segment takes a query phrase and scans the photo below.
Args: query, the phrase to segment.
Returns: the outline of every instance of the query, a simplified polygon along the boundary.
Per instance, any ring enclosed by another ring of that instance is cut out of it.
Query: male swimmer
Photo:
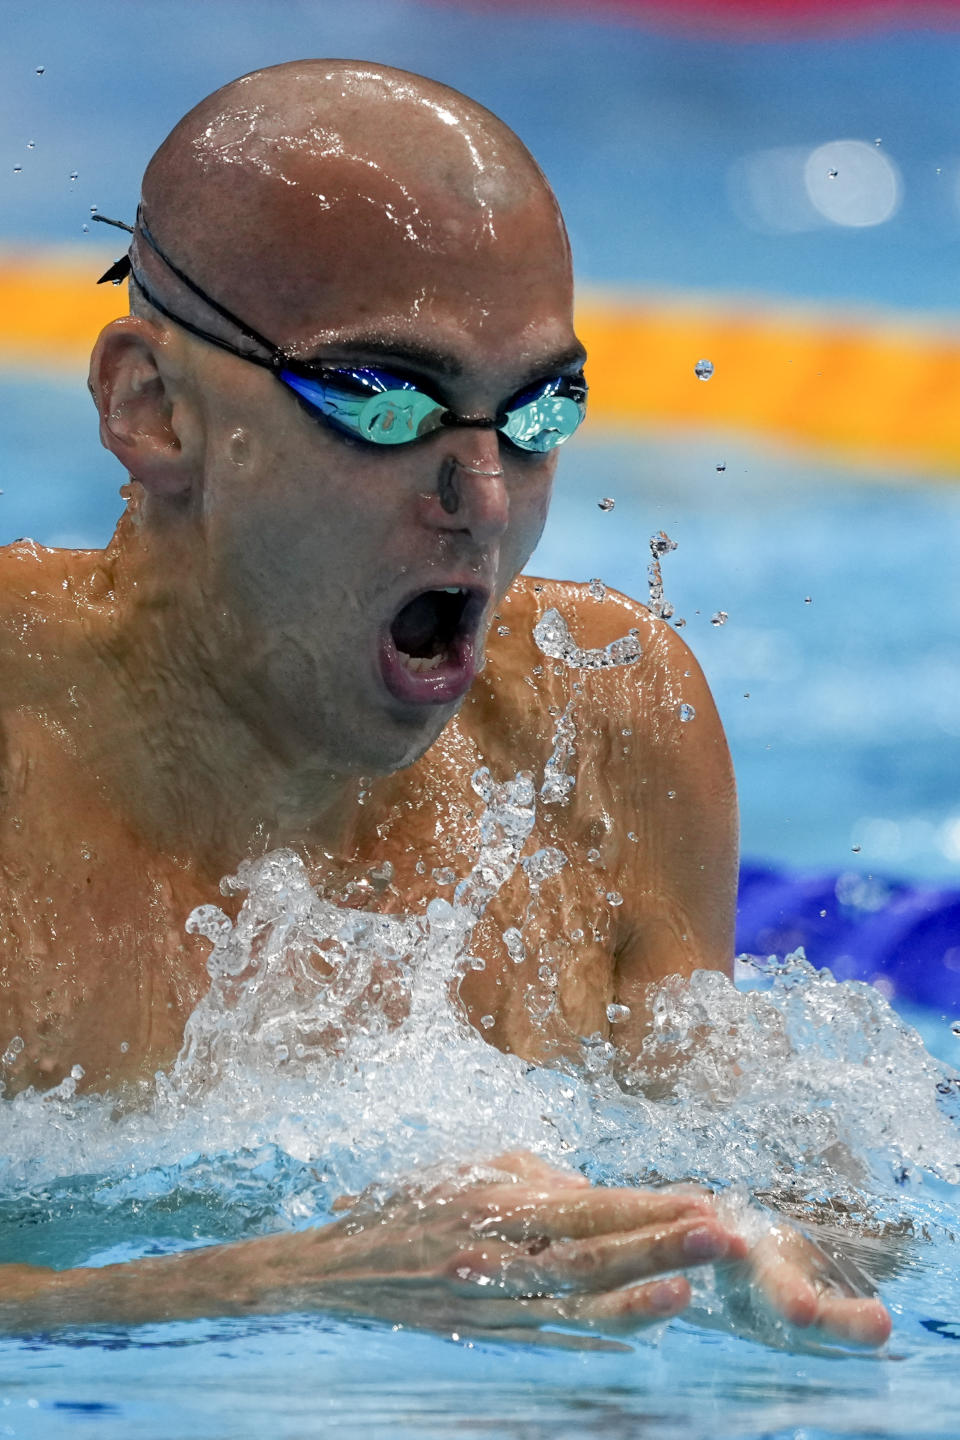
[[[5,1076],[9,1089],[51,1085],[79,1063],[91,1088],[129,1085],[174,1061],[187,1018],[207,987],[206,945],[183,934],[184,918],[244,856],[291,845],[329,896],[410,912],[426,897],[435,866],[461,867],[478,827],[470,773],[544,769],[560,710],[574,700],[578,781],[567,806],[541,807],[531,845],[557,845],[569,856],[549,918],[528,919],[519,880],[503,887],[471,942],[487,963],[461,987],[467,1013],[499,1047],[544,1063],[607,1025],[609,1003],[630,1007],[616,1037],[628,1061],[644,1040],[647,987],[667,975],[730,966],[737,862],[734,780],[722,731],[704,679],[677,633],[627,597],[520,577],[544,525],[558,448],[585,414],[584,352],[573,330],[570,250],[554,196],[522,142],[485,109],[441,85],[375,64],[306,60],[247,75],[204,100],[179,123],[148,165],[128,259],[131,310],[98,337],[89,372],[103,443],[128,471],[127,509],[106,551],[69,553],[19,542],[0,552],[0,1001],[0,1033],[26,1042]],[[714,1261],[753,1287],[777,1313],[827,1339],[882,1344],[891,1324],[881,1303],[820,1284],[804,1237],[780,1225],[749,1249],[702,1191],[599,1188],[526,1155],[496,1156],[485,1179],[442,1186],[320,1228],[90,1271],[1,1266],[0,1323],[13,1328],[318,1308],[506,1338],[556,1326],[624,1333],[682,1312],[691,1298],[684,1270]],[[580,646],[604,646],[633,627],[643,648],[638,664],[583,673],[545,662],[530,633],[550,606],[559,606]],[[525,969],[508,962],[502,929],[529,924],[557,951],[556,1007],[548,1024],[531,1020]],[[357,900],[356,882],[388,860],[393,882]],[[696,709],[696,724],[679,722],[680,700]]]

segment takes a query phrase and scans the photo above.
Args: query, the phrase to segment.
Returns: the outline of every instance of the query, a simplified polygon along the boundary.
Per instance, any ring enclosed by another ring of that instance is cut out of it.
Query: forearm
[[[135,1325],[205,1317],[279,1313],[300,1307],[337,1309],[335,1247],[324,1244],[323,1230],[269,1237],[226,1245],[217,1245],[96,1268],[80,1267],[62,1271],[20,1264],[0,1266],[0,1331],[28,1333],[53,1328],[105,1324]],[[310,1251],[310,1277],[297,1273],[294,1251]]]

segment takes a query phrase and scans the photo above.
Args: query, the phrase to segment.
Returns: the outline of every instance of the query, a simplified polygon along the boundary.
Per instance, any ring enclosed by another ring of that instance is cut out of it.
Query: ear
[[[185,498],[198,480],[201,432],[199,418],[184,391],[169,341],[155,325],[142,317],[128,316],[109,323],[99,335],[91,357],[88,385],[100,415],[100,441],[147,491],[161,498]]]

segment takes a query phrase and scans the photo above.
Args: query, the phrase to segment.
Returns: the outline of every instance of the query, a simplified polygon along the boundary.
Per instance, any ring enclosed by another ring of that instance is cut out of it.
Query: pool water
[[[811,478],[801,464],[771,451],[647,438],[643,443],[583,442],[564,460],[554,509],[531,570],[590,578],[645,596],[650,535],[664,528],[679,546],[662,560],[664,587],[709,678],[730,736],[743,798],[744,852],[790,865],[864,873],[956,875],[959,805],[942,778],[956,768],[959,731],[950,698],[960,692],[957,599],[949,564],[960,536],[960,498],[949,488],[869,489],[848,475]],[[955,1189],[913,1155],[909,1187],[891,1185],[895,1161],[870,1155],[872,1209],[926,1229],[882,1291],[895,1314],[895,1334],[885,1357],[800,1356],[679,1322],[624,1356],[469,1343],[320,1317],[204,1322],[0,1342],[0,1434],[189,1437],[316,1434],[559,1437],[571,1435],[859,1437],[957,1435],[948,1400],[960,1336],[960,1293],[952,1234],[960,1222]],[[113,1134],[100,1111],[65,1100],[6,1116],[7,1182],[0,1187],[0,1234],[8,1257],[60,1264],[113,1259],[322,1218],[335,1193],[375,1177],[385,1157],[362,1137],[369,1106],[393,1132],[389,1158],[397,1172],[460,1154],[493,1154],[517,1140],[549,1154],[552,1141],[535,1122],[556,1079],[540,1072],[524,1086],[461,1045],[430,1063],[452,1081],[434,1097],[430,1144],[399,1144],[418,1132],[397,1115],[397,1089],[324,1108],[325,1085],[272,1090],[254,1068],[241,1091],[262,1098],[254,1114],[233,1100],[154,1116],[153,1127]],[[859,1057],[836,1073],[822,1055],[810,1073],[778,1074],[773,1114],[759,1090],[717,1115],[664,1113],[652,1131],[581,1077],[568,1140],[598,1180],[636,1179],[656,1160],[660,1173],[765,1183],[775,1154],[801,1155],[792,1116],[847,1105],[845,1124],[853,1132],[877,1082]],[[23,532],[48,543],[103,544],[119,508],[113,462],[66,439],[90,427],[85,395],[39,381],[0,389],[3,426],[10,447],[3,501],[9,539]],[[909,1085],[919,1084],[929,1104],[934,1081],[895,1072],[873,1110],[894,1125],[894,1151],[908,1144],[917,1123]],[[948,1013],[909,1012],[951,1075],[960,1051]],[[478,1063],[491,1090],[438,1122],[454,1078]],[[303,1184],[304,1158],[326,1157],[324,1184]],[[940,1148],[958,1144],[950,1114],[936,1113]],[[55,404],[63,430],[45,433],[38,420]],[[526,1117],[521,1134],[503,1134],[503,1113]],[[716,1124],[731,1143],[716,1150]]]
[[[3,1258],[57,1265],[106,1263],[325,1221],[336,1195],[524,1147],[608,1184],[687,1176],[717,1183],[735,1208],[749,1209],[748,1192],[782,1196],[807,1215],[824,1205],[860,1209],[897,1230],[879,1246],[897,1262],[882,1287],[897,1324],[886,1355],[794,1354],[796,1337],[766,1319],[759,1343],[678,1321],[624,1353],[602,1354],[416,1334],[396,1327],[303,1317],[92,1330],[0,1340],[0,1435],[131,1434],[159,1437],[273,1435],[475,1435],[835,1436],[956,1434],[943,1386],[960,1332],[955,1254],[960,1160],[956,1079],[871,985],[837,983],[799,958],[741,966],[737,989],[715,974],[660,992],[654,1035],[687,1059],[671,1095],[653,1102],[615,1070],[612,1046],[588,1036],[578,1063],[545,1071],[492,1049],[447,999],[449,983],[467,965],[470,929],[487,898],[483,852],[451,900],[437,896],[423,917],[385,918],[371,928],[312,893],[296,856],[278,853],[238,874],[247,899],[234,928],[205,906],[190,925],[211,937],[211,991],[192,1017],[181,1059],[146,1104],[117,1113],[111,1099],[76,1095],[69,1080],[48,1096],[20,1095],[4,1107],[0,1188],[0,1252]],[[350,1024],[356,974],[381,959],[409,955],[396,971],[410,1004],[399,1027],[370,1012],[345,1057],[296,1045],[297,1037]],[[492,821],[485,843],[516,866],[539,799],[528,781],[492,782],[478,772],[475,787]],[[294,981],[318,942],[342,946],[342,970],[306,998]],[[694,1284],[694,1306],[724,1325],[727,1303],[705,1270]],[[934,1049],[950,1051],[942,1019],[916,1015]],[[531,880],[531,904],[549,904],[549,880]],[[258,969],[247,966],[255,936]]]
[[[522,1142],[601,1181],[642,1180],[649,1170],[769,1189],[794,1172],[812,1198],[859,1197],[877,1218],[913,1224],[895,1274],[881,1281],[896,1327],[885,1355],[804,1355],[678,1321],[623,1355],[483,1344],[315,1316],[187,1323],[0,1339],[0,1436],[239,1440],[246,1436],[449,1437],[829,1440],[960,1435],[955,1379],[960,1351],[956,1088],[960,1044],[949,1013],[897,1005],[939,1064],[898,1026],[879,995],[815,980],[800,968],[775,978],[743,968],[740,993],[710,993],[711,1025],[668,1000],[671,1023],[741,1049],[742,1082],[712,1106],[695,1094],[647,1109],[611,1084],[596,1046],[578,1073],[524,1072],[451,1022],[427,1038],[413,1031],[359,1075],[308,1067],[285,1074],[248,1053],[212,1087],[189,1066],[140,1113],[113,1120],[108,1105],[62,1096],[0,1107],[0,1254],[49,1264],[100,1263],[324,1220],[338,1191]],[[955,44],[934,31],[729,47],[597,19],[375,0],[350,7],[164,4],[90,5],[22,8],[6,17],[5,88],[11,145],[4,233],[30,252],[38,239],[83,244],[101,260],[89,206],[129,217],[143,160],[175,117],[218,82],[296,53],[365,53],[446,77],[512,120],[544,163],[568,214],[581,276],[598,285],[744,295],[940,312],[952,294],[957,226]],[[791,869],[957,882],[960,860],[960,610],[954,560],[960,545],[960,492],[889,468],[881,479],[729,435],[594,435],[589,426],[562,460],[554,511],[530,571],[603,582],[645,598],[650,535],[664,529],[679,547],[663,559],[664,588],[718,700],[740,780],[744,855]],[[119,513],[117,466],[96,448],[94,415],[81,381],[5,374],[0,389],[0,543],[26,534],[45,544],[102,545]],[[840,135],[876,135],[901,169],[908,199],[894,224],[852,231],[826,225],[785,237],[742,222],[727,192],[744,157]],[[221,1017],[208,1007],[200,1019],[214,1038]]]
[[[882,484],[855,471],[834,471],[774,447],[749,446],[742,440],[664,435],[592,440],[589,426],[562,458],[554,505],[530,572],[579,579],[594,577],[645,600],[650,536],[663,528],[678,544],[662,564],[665,591],[710,682],[730,740],[740,786],[743,855],[770,863],[941,881],[960,880],[960,797],[942,778],[960,772],[960,595],[954,576],[954,556],[960,552],[960,489],[904,476],[902,485]],[[0,544],[27,535],[46,545],[103,545],[121,509],[119,466],[96,446],[93,409],[79,376],[70,381],[4,379],[0,389]],[[597,506],[607,496],[616,502],[611,512]],[[719,627],[710,620],[722,610],[729,618]]]

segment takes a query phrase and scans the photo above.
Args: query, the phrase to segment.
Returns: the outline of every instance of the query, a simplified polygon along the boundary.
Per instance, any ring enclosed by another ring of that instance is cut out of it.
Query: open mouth
[[[381,649],[381,667],[387,687],[399,699],[416,703],[441,704],[460,698],[472,683],[476,671],[475,640],[486,599],[483,593],[459,585],[423,590],[404,604],[394,616]]]

